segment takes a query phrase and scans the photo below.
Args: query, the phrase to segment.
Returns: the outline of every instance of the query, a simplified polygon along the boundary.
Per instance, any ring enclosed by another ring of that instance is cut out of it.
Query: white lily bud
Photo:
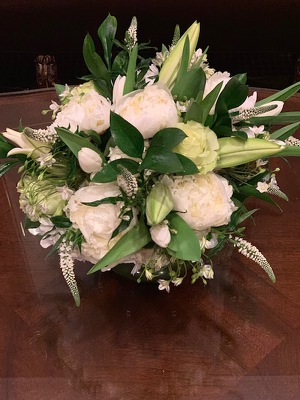
[[[78,152],[78,161],[82,170],[87,173],[91,173],[96,172],[100,170],[102,165],[102,160],[99,154],[90,148],[84,147]]]
[[[18,154],[24,154],[28,155],[28,153],[34,160],[42,155],[46,154],[50,151],[51,145],[48,143],[38,141],[30,138],[22,132],[19,132],[9,128],[7,128],[2,134],[5,138],[17,146],[19,146],[12,149],[8,152],[7,156]]]
[[[244,141],[238,138],[234,137],[225,137],[218,140],[220,146],[218,152],[217,169],[221,168],[225,168],[237,166],[243,164],[254,161],[260,158],[264,158],[272,156],[278,153],[285,148],[284,143],[278,143],[274,141],[267,140],[254,138],[249,138]]]
[[[200,31],[200,25],[196,20],[181,37],[175,46],[171,51],[170,55],[164,63],[159,74],[159,81],[165,83],[170,89],[174,86],[180,66],[185,41],[187,36],[189,37],[190,49],[190,56],[189,63],[196,48],[199,37]]]

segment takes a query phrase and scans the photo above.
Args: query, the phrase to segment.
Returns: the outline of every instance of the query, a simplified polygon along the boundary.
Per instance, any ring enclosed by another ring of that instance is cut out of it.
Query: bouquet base
[[[133,281],[137,281],[141,283],[156,283],[159,279],[168,280],[170,279],[170,276],[168,267],[166,267],[158,271],[156,271],[151,280],[147,279],[145,275],[140,272],[133,274],[131,272],[134,267],[134,264],[128,263],[121,263],[111,269],[111,271],[120,276],[126,279],[128,279]]]

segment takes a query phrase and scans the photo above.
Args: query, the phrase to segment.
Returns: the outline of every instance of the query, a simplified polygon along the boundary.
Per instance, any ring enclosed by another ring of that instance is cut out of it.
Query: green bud
[[[285,146],[277,143],[278,142],[255,138],[250,138],[245,141],[241,139],[233,137],[225,137],[218,140],[219,142],[218,158],[217,162],[216,169],[232,167],[254,161],[258,159],[262,158],[270,157],[282,151]]]
[[[171,193],[168,187],[163,184],[158,182],[154,185],[149,194],[146,200],[146,211],[147,221],[149,225],[156,225],[162,222],[169,213],[173,208],[173,204],[172,197]]]
[[[200,31],[200,24],[195,21],[181,37],[175,46],[171,51],[170,55],[164,63],[159,74],[159,81],[165,83],[170,89],[174,86],[180,66],[185,40],[188,35],[189,39],[190,48],[189,57],[189,62],[196,48],[199,37]]]
[[[18,183],[17,188],[20,195],[19,199],[20,207],[27,217],[33,221],[35,221],[45,216],[57,216],[62,215],[66,202],[62,199],[61,195],[57,190],[56,186],[59,182],[59,180],[51,179],[39,179],[43,175],[33,176],[26,173]]]

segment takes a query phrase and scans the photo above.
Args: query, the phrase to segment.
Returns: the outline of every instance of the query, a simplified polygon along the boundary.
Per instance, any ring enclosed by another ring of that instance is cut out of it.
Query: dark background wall
[[[209,59],[211,66],[223,71],[227,70],[233,73],[248,72],[248,82],[253,86],[280,88],[294,81],[296,61],[300,55],[300,0],[213,0],[209,1],[197,0],[176,1],[172,0],[148,0],[143,3],[139,0],[111,1],[99,0],[47,0],[9,0],[0,2],[0,92],[36,88],[35,66],[34,61],[38,54],[50,54],[55,56],[58,74],[57,81],[61,83],[77,83],[78,77],[86,73],[81,51],[84,36],[88,32],[96,39],[98,26],[109,12],[118,18],[118,39],[122,40],[125,31],[128,27],[134,14],[138,19],[138,42],[147,42],[150,38],[152,44],[160,47],[162,40],[167,46],[171,41],[176,22],[180,24],[182,32],[196,19],[201,22],[201,31],[199,45],[203,49],[209,45]]]

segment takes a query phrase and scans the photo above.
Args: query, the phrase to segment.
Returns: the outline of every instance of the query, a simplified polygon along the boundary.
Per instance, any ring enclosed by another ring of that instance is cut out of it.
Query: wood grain
[[[247,239],[257,245],[270,262],[277,277],[277,284],[272,284],[258,266],[235,252],[226,251],[216,260],[215,279],[206,287],[198,283],[192,286],[187,280],[168,294],[158,291],[155,284],[138,284],[123,279],[112,272],[86,275],[89,266],[79,263],[76,267],[82,301],[81,308],[76,308],[61,275],[57,257],[46,258],[48,252],[40,247],[37,238],[23,234],[20,225],[22,218],[15,189],[17,176],[13,174],[0,179],[1,222],[0,237],[0,316],[0,400],[94,400],[98,399],[129,400],[165,399],[178,400],[296,400],[300,398],[300,243],[299,238],[300,216],[300,160],[292,159],[288,162],[274,158],[273,163],[282,169],[277,178],[281,189],[289,195],[289,202],[279,201],[283,211],[255,200],[251,205],[260,209],[256,216],[255,225],[249,221]],[[33,113],[41,110],[39,100],[35,97],[35,105],[30,116],[35,123],[41,122]],[[10,107],[14,108],[14,101],[10,100]],[[7,116],[1,113],[1,122]],[[46,101],[42,94],[41,102]]]

